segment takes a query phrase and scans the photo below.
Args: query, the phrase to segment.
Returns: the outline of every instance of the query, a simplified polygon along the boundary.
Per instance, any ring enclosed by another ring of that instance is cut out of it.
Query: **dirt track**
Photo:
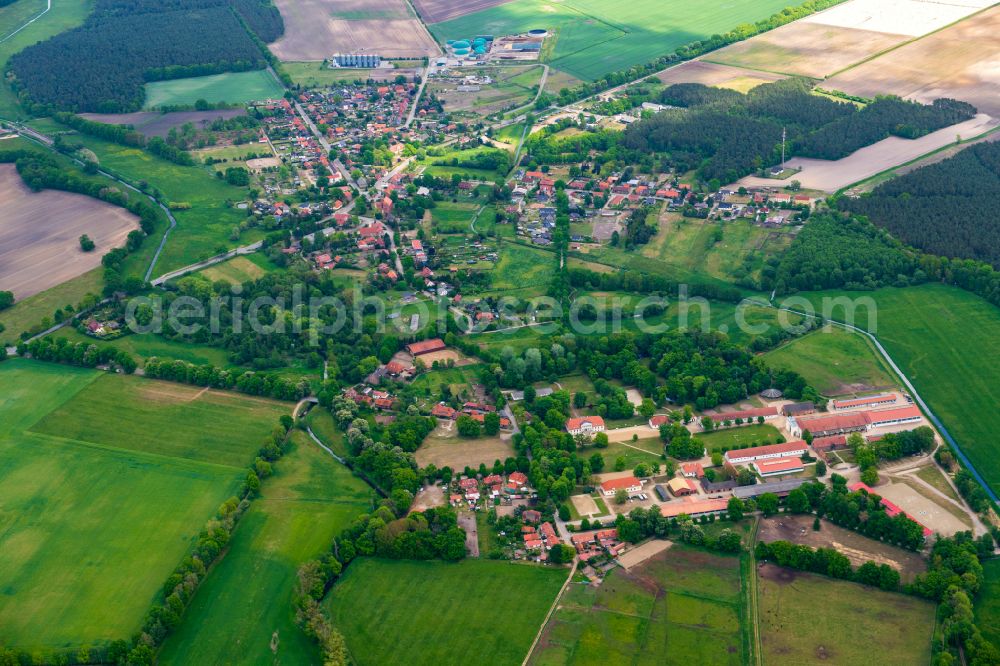
[[[78,276],[100,265],[102,256],[110,250],[123,245],[128,232],[138,227],[138,219],[123,209],[83,195],[51,190],[35,193],[25,186],[12,163],[0,166],[0,244],[0,290],[12,291],[18,301]],[[94,251],[85,254],[80,248],[78,238],[85,233],[97,244]]]

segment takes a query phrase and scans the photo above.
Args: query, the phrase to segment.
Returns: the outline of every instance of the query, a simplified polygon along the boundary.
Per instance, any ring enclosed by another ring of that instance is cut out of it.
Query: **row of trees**
[[[145,361],[144,372],[147,377],[221,389],[228,389],[252,395],[265,396],[283,400],[295,401],[304,397],[312,391],[306,379],[297,381],[274,374],[235,369],[231,370],[221,369],[212,365],[197,365],[181,360],[170,360],[151,357]]]
[[[147,70],[157,70],[161,78],[165,73],[190,75],[189,67],[209,65],[216,71],[241,71],[263,67],[266,61],[263,52],[245,27],[244,20],[260,27],[270,35],[275,34],[274,21],[264,18],[266,7],[256,8],[257,0],[237,1],[235,10],[230,0],[174,0],[164,3],[140,1],[125,4],[117,0],[99,0],[84,25],[27,48],[10,58],[9,66],[14,75],[13,83],[27,109],[37,113],[59,110],[112,113],[135,111],[142,107]]]
[[[895,591],[899,589],[900,575],[898,571],[886,564],[878,564],[872,561],[866,562],[855,569],[845,555],[832,548],[815,548],[780,540],[769,543],[758,542],[755,549],[756,557],[762,561],[771,561],[780,566],[821,574],[840,579],[851,580],[888,591]]]
[[[93,343],[85,342],[71,343],[68,339],[60,337],[55,338],[48,336],[27,342],[21,342],[18,346],[18,354],[22,356],[28,354],[38,360],[92,368],[102,365],[114,364],[128,374],[134,373],[137,367],[135,359],[127,352],[105,345],[99,346]]]
[[[53,115],[58,121],[83,133],[123,145],[144,148],[153,154],[174,163],[186,166],[190,166],[196,163],[189,153],[172,145],[160,137],[152,137],[148,139],[141,133],[128,126],[95,122],[69,112],[59,112]]]

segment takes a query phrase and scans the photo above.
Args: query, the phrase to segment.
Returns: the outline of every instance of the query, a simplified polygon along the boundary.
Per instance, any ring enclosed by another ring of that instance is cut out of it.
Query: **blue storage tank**
[[[454,54],[458,56],[464,56],[469,54],[469,49],[465,48],[456,48],[458,49],[454,49]]]
[[[465,40],[458,40],[454,42],[453,41],[452,46],[458,49],[467,48],[471,47],[469,41]]]

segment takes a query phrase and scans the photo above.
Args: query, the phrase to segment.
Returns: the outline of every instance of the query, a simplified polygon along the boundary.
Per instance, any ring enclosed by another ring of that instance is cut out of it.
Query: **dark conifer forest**
[[[841,208],[865,216],[907,243],[933,254],[955,258],[975,259],[989,263],[995,268],[1000,268],[1000,218],[996,211],[996,202],[1000,200],[1000,143],[986,142],[969,147],[950,159],[918,169],[883,183],[872,192],[855,199],[842,198],[839,202]]]
[[[147,81],[263,68],[267,58],[248,29],[255,31],[262,41],[274,40],[284,30],[281,18],[271,3],[261,0],[98,0],[92,13],[82,26],[27,48],[10,59],[8,68],[13,74],[13,84],[27,109],[39,112],[55,110],[114,113],[135,111],[141,108],[144,100],[143,86]]]

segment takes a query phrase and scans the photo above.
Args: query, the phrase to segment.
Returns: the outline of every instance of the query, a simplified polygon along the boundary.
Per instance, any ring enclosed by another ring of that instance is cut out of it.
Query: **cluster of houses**
[[[619,540],[617,528],[608,528],[593,531],[573,534],[570,538],[572,546],[576,549],[578,558],[584,563],[605,555],[612,558],[619,556],[624,550],[627,544]]]
[[[359,405],[367,406],[380,411],[388,411],[392,410],[396,400],[394,395],[385,390],[366,385],[358,385],[343,389],[343,394],[349,399]]]
[[[496,412],[495,406],[470,401],[464,403],[458,410],[443,402],[436,403],[431,410],[431,415],[439,419],[446,420],[456,420],[460,415],[465,415],[481,423],[484,422],[486,414]],[[510,429],[512,426],[510,419],[501,415],[499,420],[501,429]]]
[[[792,194],[780,192],[775,188],[752,188],[739,191],[724,189],[718,191],[706,201],[695,205],[696,208],[705,207],[709,209],[708,217],[712,219],[728,219],[745,218],[764,226],[775,227],[791,224],[797,220],[800,212],[811,208],[817,200],[813,197],[803,194]]]
[[[528,478],[523,472],[511,472],[505,479],[503,475],[497,474],[491,474],[484,477],[481,481],[474,477],[463,478],[455,482],[456,490],[450,494],[449,503],[453,506],[459,506],[463,501],[473,508],[477,507],[484,498],[489,498],[495,504],[505,500],[510,501],[523,498],[530,495],[532,491],[528,486]],[[523,513],[531,513],[540,516],[537,511],[527,510]]]

